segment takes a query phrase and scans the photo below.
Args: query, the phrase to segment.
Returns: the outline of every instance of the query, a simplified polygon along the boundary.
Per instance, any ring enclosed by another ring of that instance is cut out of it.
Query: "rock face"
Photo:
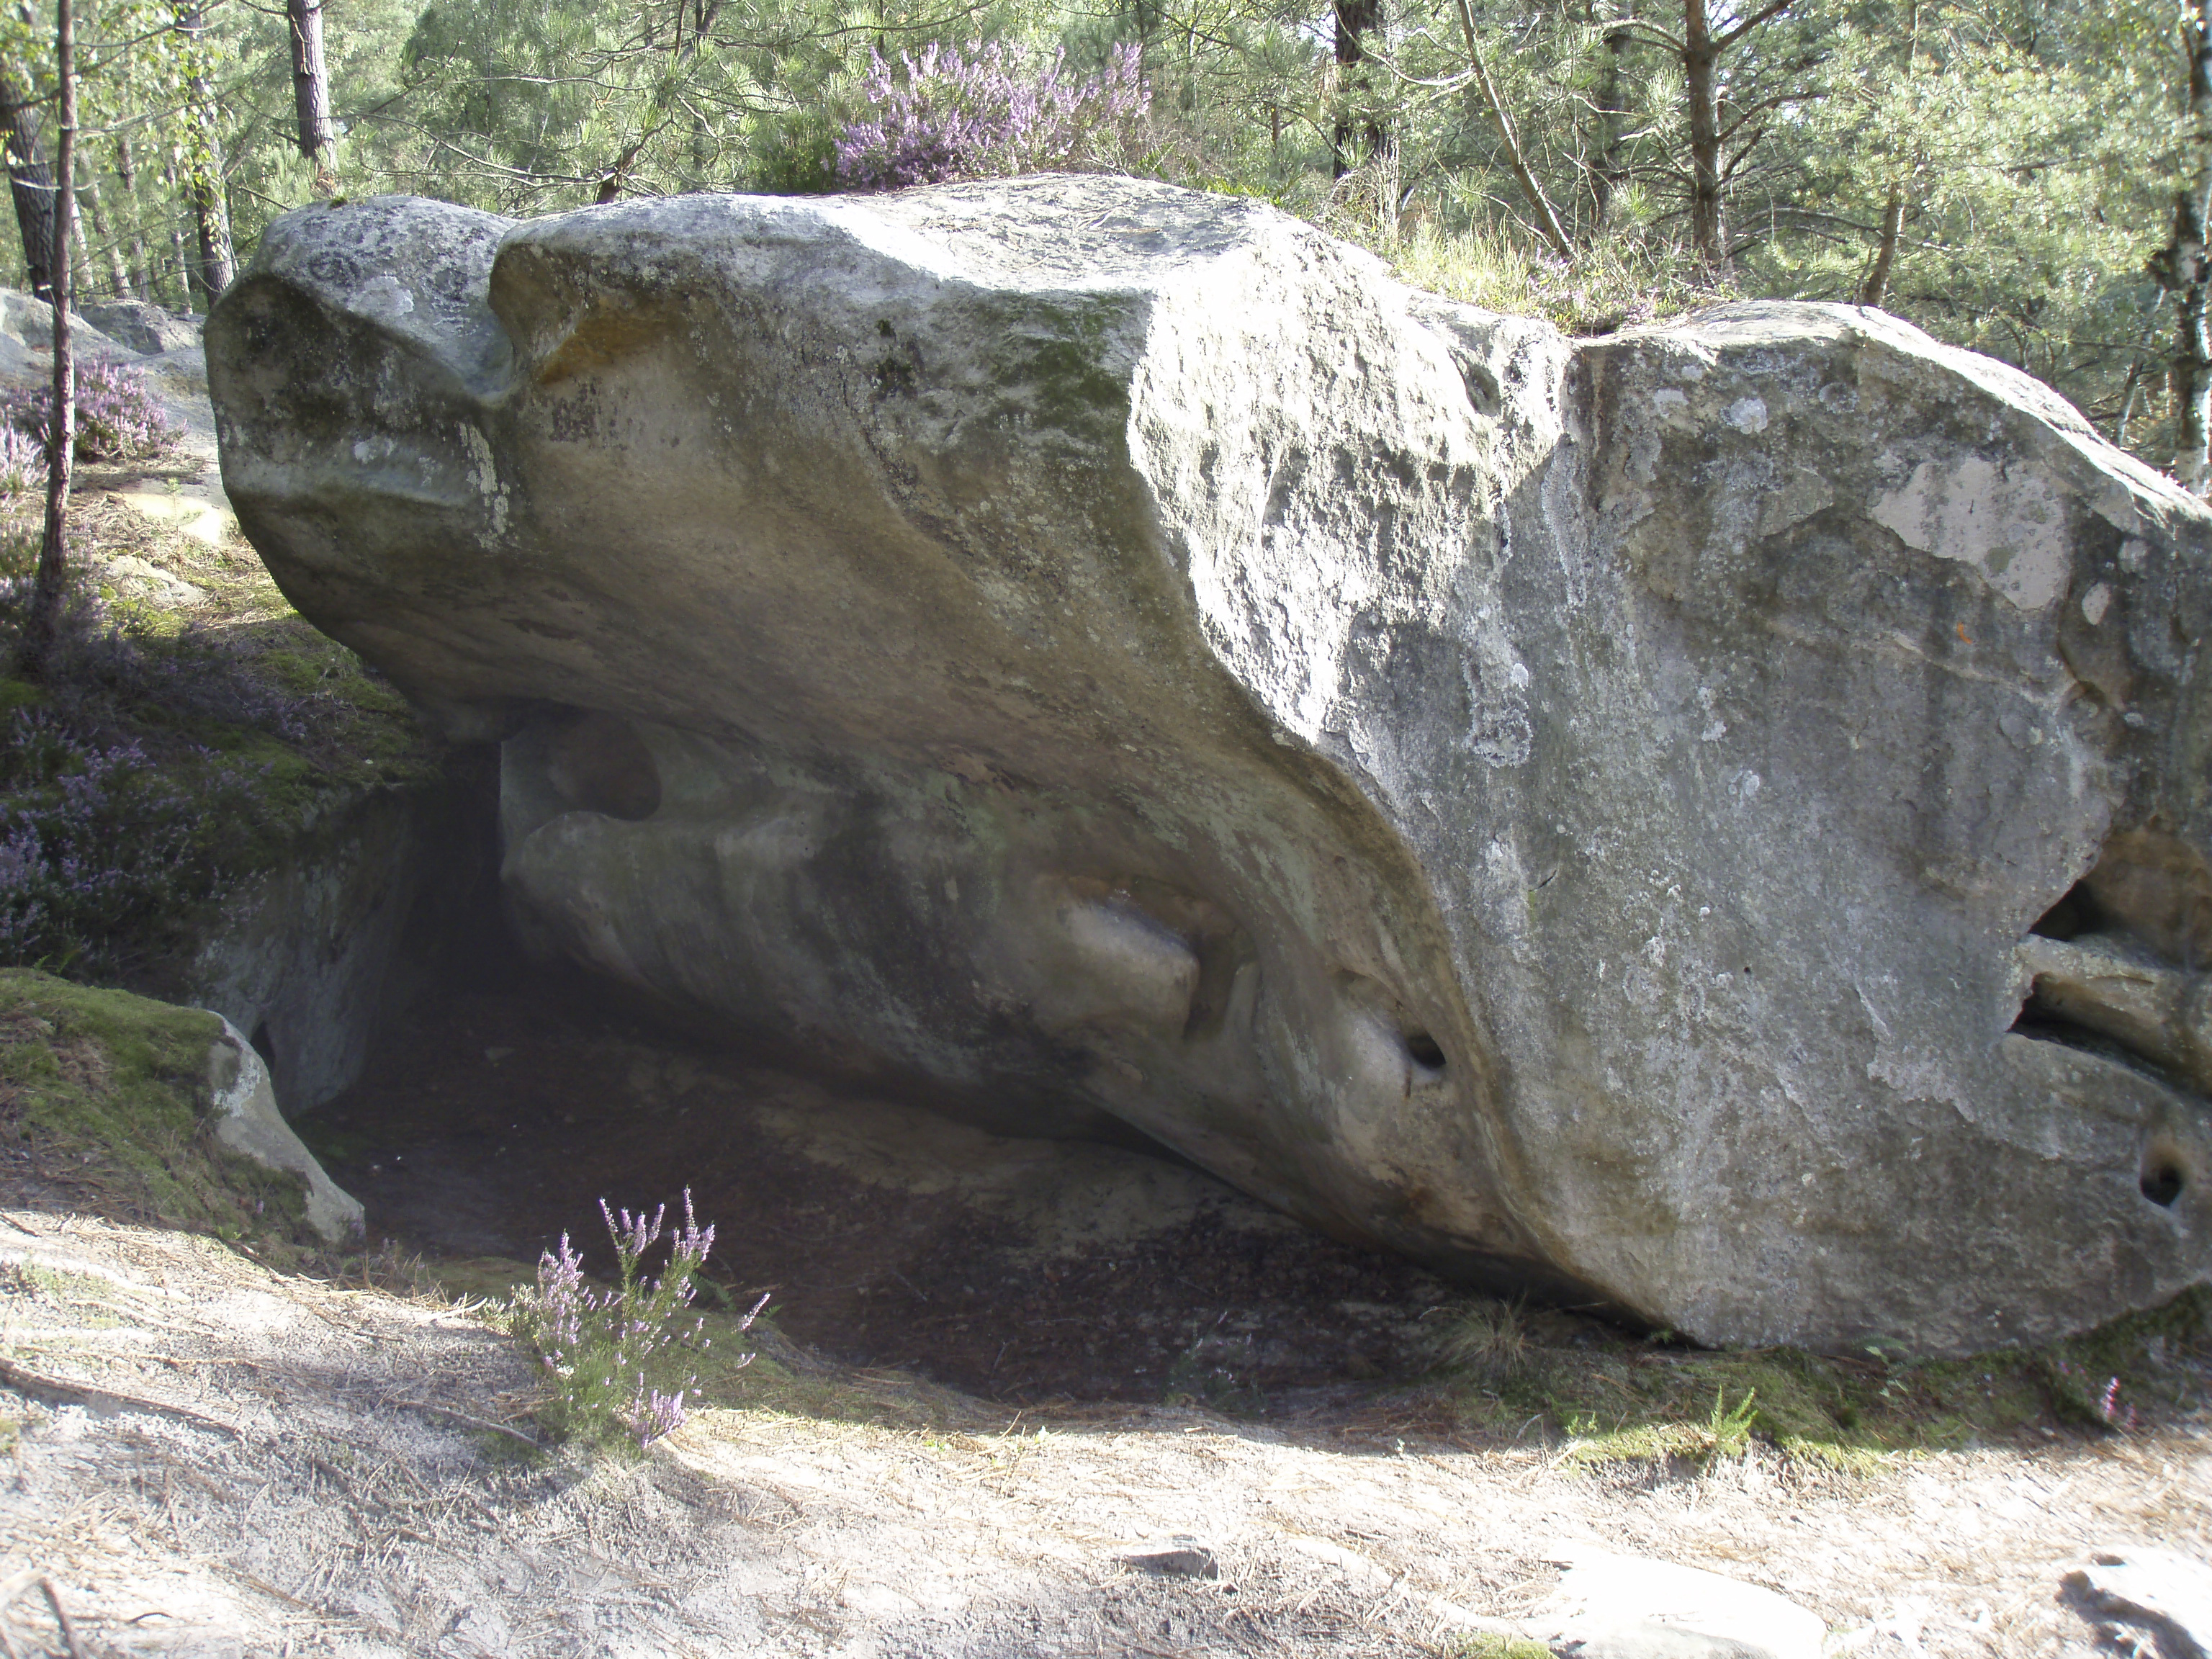
[[[295,1116],[324,1105],[359,1079],[380,1028],[430,986],[484,954],[471,936],[496,926],[483,848],[491,836],[472,769],[458,760],[447,781],[371,792],[335,805],[325,820],[301,832],[281,861],[228,896],[195,949],[179,991],[246,1032],[267,1064],[276,1098]]]
[[[1312,1223],[1481,1279],[1608,1306],[1707,1340],[1971,1349],[2089,1324],[2199,1280],[2212,1261],[2212,1018],[2197,970],[2212,954],[2208,517],[2024,376],[1855,308],[1748,305],[1592,342],[1409,292],[1367,257],[1259,205],[1124,180],[1053,178],[860,199],[678,198],[517,222],[407,198],[304,210],[278,222],[206,335],[228,493],[294,602],[464,732],[501,737],[504,884],[527,937],[693,1020],[775,1038],[1012,1133],[1089,1135],[1129,1125]]]
[[[133,300],[111,300],[84,304],[81,314],[96,329],[132,351],[150,356],[175,351],[197,351],[201,344],[201,319],[175,314],[151,303]]]

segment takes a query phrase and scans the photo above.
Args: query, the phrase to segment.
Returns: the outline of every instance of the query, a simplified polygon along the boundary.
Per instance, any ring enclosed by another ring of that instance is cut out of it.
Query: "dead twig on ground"
[[[476,1416],[428,1401],[398,1401],[387,1402],[397,1408],[422,1411],[507,1436],[536,1449],[542,1449],[544,1443],[505,1424]]]
[[[42,1576],[36,1569],[18,1572],[0,1586],[0,1616]],[[23,1659],[3,1619],[0,1617],[0,1650],[4,1650],[8,1659]]]
[[[22,1596],[33,1587],[40,1589],[54,1616],[69,1659],[89,1659],[89,1655],[77,1634],[51,1577],[36,1568],[19,1572],[0,1586],[0,1615]],[[0,1622],[0,1649],[11,1659],[22,1659],[5,1622]]]
[[[94,1384],[43,1376],[0,1358],[0,1382],[22,1393],[115,1409],[142,1410],[170,1416],[219,1431],[242,1441],[246,1436],[237,1425],[186,1407],[101,1388]]]
[[[41,1577],[40,1586],[53,1613],[70,1659],[89,1659],[89,1656],[78,1637],[51,1577]]]

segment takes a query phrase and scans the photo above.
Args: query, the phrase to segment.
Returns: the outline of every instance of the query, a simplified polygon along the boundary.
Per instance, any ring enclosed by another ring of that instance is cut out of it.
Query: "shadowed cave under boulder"
[[[616,1006],[584,975],[536,970],[518,958],[422,1000],[386,1029],[359,1082],[296,1125],[337,1181],[365,1201],[375,1235],[447,1260],[532,1261],[566,1231],[599,1273],[613,1267],[596,1204],[673,1203],[686,1187],[719,1236],[708,1270],[711,1296],[739,1307],[769,1291],[779,1330],[829,1358],[921,1376],[1000,1402],[1188,1400],[1242,1413],[1298,1412],[1357,1401],[1376,1382],[1407,1382],[1432,1370],[1462,1291],[1405,1257],[1322,1237],[1155,1146],[1006,1139],[791,1068],[791,1060],[698,1041]],[[1531,1327],[1567,1341],[1609,1340],[1567,1316],[1547,1326],[1532,1312]]]

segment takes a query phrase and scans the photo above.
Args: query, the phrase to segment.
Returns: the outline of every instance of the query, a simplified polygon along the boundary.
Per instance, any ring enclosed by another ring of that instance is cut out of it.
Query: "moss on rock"
[[[312,1243],[301,1180],[263,1167],[221,1146],[213,1134],[209,1055],[222,1029],[217,1016],[114,990],[87,988],[32,969],[0,969],[0,1146],[10,1144],[36,1177],[119,1219],[149,1221],[238,1240],[254,1236],[286,1247]]]

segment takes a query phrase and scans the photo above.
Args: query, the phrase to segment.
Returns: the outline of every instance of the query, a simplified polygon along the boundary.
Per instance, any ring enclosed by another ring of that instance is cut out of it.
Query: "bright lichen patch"
[[[212,1138],[208,1057],[222,1028],[216,1016],[115,991],[83,987],[31,969],[0,969],[0,1147],[10,1147],[36,1176],[118,1218],[147,1219],[234,1240],[257,1234],[277,1243],[305,1238],[303,1194],[297,1178],[271,1171],[226,1150]]]
[[[1547,1644],[1534,1638],[1488,1633],[1474,1633],[1462,1636],[1443,1650],[1452,1659],[1551,1659],[1553,1650]]]

